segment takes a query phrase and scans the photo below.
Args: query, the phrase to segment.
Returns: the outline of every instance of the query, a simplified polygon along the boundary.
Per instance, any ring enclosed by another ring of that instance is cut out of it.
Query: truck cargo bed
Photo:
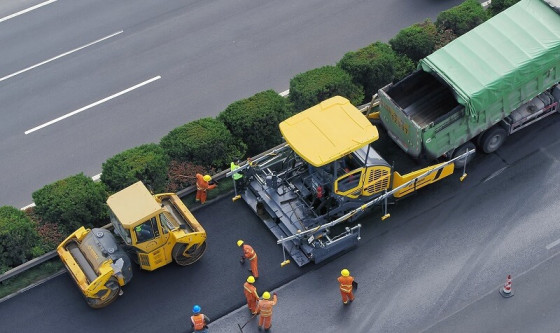
[[[414,73],[398,83],[390,87],[386,92],[393,100],[395,104],[401,107],[405,115],[421,128],[425,127],[429,124],[436,121],[454,109],[458,104],[449,87],[435,78],[435,77],[423,71],[419,71]]]

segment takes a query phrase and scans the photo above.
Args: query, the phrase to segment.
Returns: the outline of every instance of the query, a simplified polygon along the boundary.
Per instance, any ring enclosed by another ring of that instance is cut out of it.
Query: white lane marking
[[[161,79],[161,76],[157,76],[124,90],[105,98],[74,111],[71,112],[55,119],[33,128],[26,131],[25,132],[26,135],[55,123],[86,110],[98,105],[129,92],[157,80]]]
[[[546,249],[549,250],[554,247],[560,244],[560,239],[557,240],[551,243],[546,246]]]
[[[496,177],[501,174],[501,173],[507,169],[507,166],[504,167],[496,171],[489,176],[485,179],[484,178],[483,183],[488,181]]]
[[[25,210],[29,208],[31,208],[36,206],[35,203],[32,203],[26,206],[21,208],[20,210]]]
[[[57,1],[58,0],[49,0],[31,7],[20,11],[16,13],[12,14],[0,19],[0,23],[23,14],[39,8],[41,7]]]
[[[58,59],[65,56],[83,49],[110,38],[122,33],[123,31],[122,30],[102,38],[95,41],[74,49],[44,61],[19,71],[0,78],[0,82],[20,74],[45,64]]]
[[[286,97],[289,93],[289,90],[290,89],[286,90],[278,94],[282,97]]]

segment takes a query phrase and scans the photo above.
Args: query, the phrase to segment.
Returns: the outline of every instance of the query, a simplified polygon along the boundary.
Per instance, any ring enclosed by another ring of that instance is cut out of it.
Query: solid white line
[[[86,110],[103,103],[117,97],[136,89],[152,82],[160,79],[161,77],[160,75],[155,77],[141,83],[117,93],[86,106],[55,119],[38,126],[24,132],[26,135],[43,128],[53,124],[64,119],[79,113]]]
[[[560,239],[557,240],[551,243],[546,246],[546,249],[549,250],[554,247],[560,244]]]
[[[12,14],[0,19],[0,23],[8,20],[12,18],[16,17],[20,15],[36,9],[54,2],[58,0],[49,0],[44,2],[26,9],[13,14]]]
[[[0,82],[20,74],[40,66],[70,54],[78,51],[95,44],[122,33],[124,31],[120,31],[112,34],[102,38],[95,41],[69,51],[54,57],[42,62],[29,67],[1,78],[0,77]]]

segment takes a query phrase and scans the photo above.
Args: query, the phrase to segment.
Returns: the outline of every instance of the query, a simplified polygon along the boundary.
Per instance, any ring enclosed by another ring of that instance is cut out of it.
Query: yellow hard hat
[[[252,284],[253,283],[255,282],[255,279],[252,275],[247,278],[247,282]]]
[[[266,300],[270,299],[270,293],[266,291],[265,291],[262,296],[262,298]]]
[[[341,271],[341,275],[346,277],[347,276],[351,275],[350,274],[349,270],[348,269],[344,269]]]
[[[244,241],[243,243],[243,240],[238,240],[237,242],[237,246],[239,246],[239,247],[243,245]]]
[[[204,175],[203,178],[203,180],[207,182],[211,180],[212,179],[210,175]]]

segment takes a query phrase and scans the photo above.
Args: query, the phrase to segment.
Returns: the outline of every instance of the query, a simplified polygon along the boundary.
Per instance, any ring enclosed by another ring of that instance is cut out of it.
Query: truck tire
[[[493,152],[500,148],[503,143],[506,139],[508,135],[506,130],[502,127],[498,125],[499,126],[494,126],[489,129],[483,133],[480,139],[480,147],[482,151],[488,154]]]
[[[470,150],[475,149],[475,145],[471,141],[467,141],[467,142],[463,144],[454,150],[452,154],[452,159],[457,157],[461,155]],[[456,168],[462,168],[466,165],[464,164],[471,162],[474,158],[475,154],[471,154],[466,158],[459,159],[454,162],[455,169]]]
[[[115,277],[111,277],[105,285],[109,289],[108,294],[102,298],[92,298],[86,297],[86,301],[89,306],[94,309],[98,309],[106,307],[112,303],[119,297],[120,287]]]
[[[184,253],[189,244],[179,243],[175,245],[172,251],[172,255],[176,263],[181,266],[186,266],[192,264],[200,259],[204,253],[206,249],[206,242],[199,244],[195,244],[188,249],[186,256]]]

